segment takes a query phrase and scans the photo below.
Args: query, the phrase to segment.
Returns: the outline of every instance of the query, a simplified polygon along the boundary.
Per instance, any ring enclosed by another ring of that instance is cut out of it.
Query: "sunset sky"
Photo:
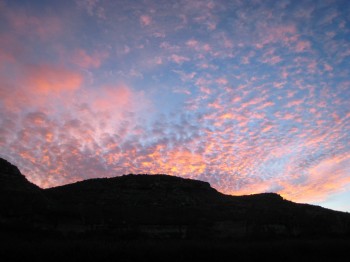
[[[206,181],[220,192],[236,195],[269,192],[277,192],[287,199],[350,212],[350,1],[234,0],[148,0],[4,1],[0,0],[0,156],[17,165],[30,181],[44,188],[65,184],[89,178],[110,177],[131,173],[161,173]]]

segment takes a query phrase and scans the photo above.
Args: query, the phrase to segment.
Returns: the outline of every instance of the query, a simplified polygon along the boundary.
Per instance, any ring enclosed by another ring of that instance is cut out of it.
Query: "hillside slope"
[[[7,161],[0,158],[0,217],[13,219],[26,220],[31,219],[39,212],[46,208],[48,204],[48,200],[45,196],[43,190],[37,186],[29,182],[21,173],[18,168]]]
[[[19,221],[25,221],[40,230],[46,230],[58,232],[64,234],[94,234],[121,237],[180,238],[231,238],[254,237],[338,236],[345,236],[350,234],[350,214],[331,210],[316,206],[295,203],[286,200],[277,194],[270,193],[242,196],[232,196],[223,194],[215,190],[206,182],[164,175],[126,175],[121,177],[92,179],[49,189],[41,189],[27,181],[17,168],[5,160],[1,159],[0,164],[0,211],[0,218],[7,223],[15,224]]]

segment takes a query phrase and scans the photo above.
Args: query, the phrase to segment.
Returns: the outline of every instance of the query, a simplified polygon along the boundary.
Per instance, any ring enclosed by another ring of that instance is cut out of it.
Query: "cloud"
[[[148,26],[152,23],[152,19],[151,16],[147,15],[141,15],[140,18],[140,24],[143,26]]]
[[[41,186],[46,187],[101,175],[106,172],[104,163],[106,159],[111,159],[120,145],[135,134],[140,134],[137,128],[137,119],[149,105],[145,96],[124,85],[119,86],[103,87],[98,90],[85,90],[83,97],[71,92],[73,103],[65,110],[64,101],[56,100],[56,106],[54,112],[49,103],[37,109],[35,104],[25,106],[31,113],[21,114],[15,121],[17,126],[11,131],[17,136],[13,137],[6,130],[2,131],[6,138],[4,148],[12,147],[11,151],[15,151],[22,159],[20,163],[24,165],[24,170],[29,179]],[[46,178],[42,179],[38,176],[37,169],[41,166],[46,174]],[[56,99],[54,93],[49,93],[47,99]],[[1,114],[5,119],[11,114],[6,111]],[[74,162],[74,170],[69,166]],[[13,144],[17,138],[20,143]],[[127,157],[123,154],[118,159]],[[99,154],[101,158],[96,159]]]
[[[104,60],[108,57],[108,53],[106,52],[96,52],[96,51],[91,54],[88,54],[85,50],[81,49],[78,49],[75,53],[72,58],[73,63],[83,68],[99,68]]]
[[[24,36],[30,36],[39,38],[42,41],[46,41],[63,33],[63,23],[58,17],[54,16],[40,14],[40,15],[27,12],[25,9],[21,8],[12,9],[5,4],[1,11],[9,28],[11,28],[14,34]]]
[[[91,16],[95,16],[101,19],[106,19],[105,12],[105,8],[100,5],[99,0],[75,0],[77,7],[85,11]]]
[[[187,41],[186,44],[188,46],[191,48],[198,49],[199,42],[198,41],[194,39],[191,39]]]
[[[228,80],[225,78],[219,78],[215,80],[217,81],[216,82],[221,85],[227,85],[228,84]]]
[[[231,194],[245,194],[275,191],[294,201],[317,201],[348,189],[349,91],[349,44],[344,40],[349,38],[345,10],[339,4],[287,3],[254,2],[234,1],[230,4],[217,1],[191,1],[175,3],[102,1],[88,0],[65,5],[58,3],[53,6],[29,5],[6,2],[0,11],[4,28],[0,34],[0,155],[17,164],[30,180],[44,187],[59,185],[87,178],[113,176],[125,173],[164,173],[201,179],[209,182],[220,191]]]
[[[284,196],[291,199],[295,199],[300,202],[311,202],[322,201],[326,200],[328,196],[340,191],[348,185],[350,184],[349,170],[350,164],[350,160],[349,156],[345,155],[343,156],[339,156],[332,158],[328,158],[323,160],[319,163],[311,168],[305,178],[307,180],[302,183],[285,183],[284,188],[281,192]]]
[[[51,65],[35,65],[33,66],[28,66],[27,70],[26,75],[25,83],[27,84],[27,88],[32,92],[40,94],[56,93],[60,93],[68,91],[76,91],[81,85],[83,81],[82,77],[80,74],[62,67]]]
[[[169,58],[169,60],[170,60],[178,64],[181,64],[185,62],[190,61],[190,59],[188,57],[182,56],[176,54],[172,54]]]
[[[56,100],[60,100],[68,102],[71,100],[66,97],[79,90],[83,82],[83,77],[79,73],[60,66],[45,64],[40,65],[27,65],[21,68],[23,73],[24,74],[16,76],[19,79],[11,79],[11,77],[2,76],[4,83],[8,83],[8,85],[4,84],[0,85],[0,91],[3,95],[1,101],[6,110],[11,111],[16,111],[25,109],[25,108],[38,106],[39,107],[46,106],[51,104],[54,105]]]
[[[311,45],[309,41],[298,41],[296,45],[296,52],[301,52],[308,51],[310,49]]]

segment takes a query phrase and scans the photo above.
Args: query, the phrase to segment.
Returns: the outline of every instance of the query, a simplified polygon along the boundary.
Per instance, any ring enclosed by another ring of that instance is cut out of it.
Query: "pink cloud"
[[[260,110],[264,109],[268,107],[271,107],[275,105],[275,103],[270,101],[268,101],[263,103],[258,107],[256,108],[259,110]]]
[[[74,93],[80,88],[84,80],[82,75],[79,73],[62,66],[47,64],[40,65],[28,65],[18,68],[22,71],[22,75],[10,76],[2,76],[3,84],[0,85],[0,93],[3,93],[1,100],[6,109],[14,112],[26,108],[31,108],[46,107],[54,104],[59,101],[65,104],[70,102]]]
[[[181,94],[191,95],[191,91],[185,88],[176,88],[172,91],[175,93],[183,93]]]
[[[208,52],[212,50],[211,46],[209,45],[211,44],[206,44],[208,43],[204,44],[202,48],[204,50],[202,51]]]
[[[212,53],[214,56],[212,45],[209,43],[201,43],[194,39],[191,39],[186,42],[186,46],[190,48],[195,50],[195,51],[199,52],[199,53],[198,57],[203,58],[205,57],[205,53]]]
[[[329,72],[332,71],[333,71],[333,67],[326,63],[324,65],[324,69]]]
[[[143,92],[138,92],[125,85],[102,87],[96,90],[86,90],[79,95],[71,92],[73,102],[66,108],[64,101],[59,99],[52,93],[46,94],[51,102],[55,100],[56,105],[62,105],[58,109],[47,114],[50,104],[41,107],[42,111],[35,111],[20,117],[23,130],[16,127],[13,131],[22,142],[15,146],[23,164],[26,163],[27,178],[41,186],[47,187],[101,175],[104,171],[100,157],[115,161],[126,160],[126,155],[119,152],[119,145],[127,140],[127,136],[143,136],[143,130],[137,127],[137,118],[145,112],[151,112],[149,101]],[[45,178],[38,177],[36,166],[45,168]],[[11,144],[10,134],[6,134],[6,147]],[[26,106],[27,110],[34,110],[36,104]],[[69,163],[75,163],[74,171],[69,167]],[[40,150],[34,149],[40,142]],[[91,165],[86,161],[91,158]],[[128,155],[133,152],[128,150]],[[82,172],[83,168],[87,171]]]
[[[225,78],[218,78],[217,80],[216,78],[216,83],[217,83],[221,85],[227,85],[228,84],[228,80]]]
[[[0,69],[6,70],[4,69],[8,67],[14,64],[16,60],[16,53],[17,55],[21,53],[23,48],[19,45],[12,35],[7,33],[8,34],[0,34]]]
[[[42,40],[48,40],[59,35],[63,32],[63,23],[58,17],[45,15],[37,16],[24,11],[24,9],[10,10],[5,8],[5,16],[11,28],[15,34],[30,36],[34,35]]]
[[[296,116],[290,113],[286,113],[282,118],[282,119],[287,120],[293,120],[295,117]]]
[[[131,104],[133,99],[132,92],[127,86],[123,85],[120,86],[112,87],[98,88],[100,89],[96,92],[97,91],[91,91],[96,94],[95,95],[92,101],[92,106],[95,110],[100,111],[109,111],[113,112],[112,108],[118,107],[122,108],[126,108],[128,104]]]
[[[296,47],[295,48],[296,52],[304,52],[310,49],[311,45],[309,41],[301,41],[303,40],[299,41],[296,43]]]
[[[175,54],[174,54],[170,56],[169,59],[174,62],[178,64],[183,64],[181,63],[189,61],[191,60],[187,57]]]
[[[91,16],[95,16],[101,19],[106,19],[105,13],[105,9],[99,4],[99,0],[76,0],[76,2],[77,6],[83,10],[84,10]]]
[[[104,60],[108,57],[108,53],[104,52],[93,52],[92,54],[88,54],[85,50],[81,49],[78,49],[72,57],[73,63],[83,68],[99,68]]]
[[[225,119],[235,119],[235,115],[231,113],[225,113],[221,115],[220,114],[219,119],[227,120]]]
[[[47,94],[51,92],[58,93],[68,91],[74,91],[78,89],[81,85],[83,81],[82,76],[78,73],[67,69],[63,67],[51,65],[45,64],[47,65],[29,66],[27,69],[26,76],[27,84],[27,88],[31,90],[40,94]]]
[[[169,42],[161,42],[160,45],[160,47],[164,49],[172,52],[176,52],[180,51],[180,47],[177,45],[170,44]]]
[[[307,67],[309,72],[312,73],[316,73],[317,71],[317,62],[315,60],[311,60],[310,62],[309,60]]]
[[[241,108],[243,108],[243,109],[248,107],[256,105],[262,102],[264,99],[260,97],[255,97],[257,98],[253,98],[249,100],[246,102],[241,103]]]
[[[222,106],[219,101],[217,101],[217,100],[213,102],[208,104],[208,107],[216,109],[222,109]]]
[[[194,49],[198,49],[199,45],[199,42],[198,41],[194,39],[191,39],[187,41],[186,44],[187,46]]]
[[[277,82],[273,83],[273,85],[274,87],[279,89],[285,87],[283,86],[287,83],[285,82]]]
[[[349,172],[350,160],[349,156],[337,156],[335,157],[326,159],[322,161],[318,164],[310,168],[307,175],[307,181],[301,184],[296,185],[292,184],[285,183],[284,188],[281,192],[282,195],[289,199],[299,201],[322,201],[326,199],[330,195],[340,191],[345,188],[350,184],[350,177],[346,175]]]
[[[273,56],[268,58],[263,59],[262,62],[265,63],[269,64],[274,65],[282,61],[282,58],[281,57],[276,55],[277,56]]]
[[[286,105],[287,109],[289,107],[293,107],[301,105],[303,103],[303,99],[295,99],[297,100],[293,100],[287,103],[289,104]]]
[[[260,27],[259,31],[261,32],[260,37],[260,42],[259,44],[263,45],[267,45],[267,44],[280,42],[286,45],[290,45],[289,44],[294,42],[298,40],[297,32],[297,28],[295,24],[285,24],[275,25],[271,26],[266,24],[261,23],[257,25]]]
[[[140,24],[143,26],[149,26],[151,24],[152,20],[152,18],[148,15],[141,15],[140,18]]]
[[[271,124],[268,124],[264,125],[264,126],[261,132],[264,133],[265,133],[271,130],[274,126]]]
[[[283,79],[286,79],[289,75],[289,73],[288,73],[286,68],[283,68],[281,75]]]
[[[238,96],[236,96],[232,98],[231,102],[233,103],[237,103],[241,101],[242,101],[242,97]]]
[[[183,71],[177,70],[173,70],[174,72],[178,74],[183,82],[189,82],[193,81],[196,75],[196,72],[189,72],[187,73]]]
[[[212,92],[210,88],[203,86],[201,86],[200,89],[201,92],[207,95],[210,95]]]

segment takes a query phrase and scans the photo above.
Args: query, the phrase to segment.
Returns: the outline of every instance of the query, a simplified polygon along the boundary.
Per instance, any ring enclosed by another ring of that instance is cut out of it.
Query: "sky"
[[[90,178],[111,177],[132,173],[165,174],[207,181],[221,193],[236,195],[275,192],[292,201],[319,205],[328,208],[350,212],[350,2],[346,0],[314,0],[306,1],[279,0],[144,0],[8,1],[0,0],[0,156],[15,164],[30,181],[43,188],[57,186]]]

